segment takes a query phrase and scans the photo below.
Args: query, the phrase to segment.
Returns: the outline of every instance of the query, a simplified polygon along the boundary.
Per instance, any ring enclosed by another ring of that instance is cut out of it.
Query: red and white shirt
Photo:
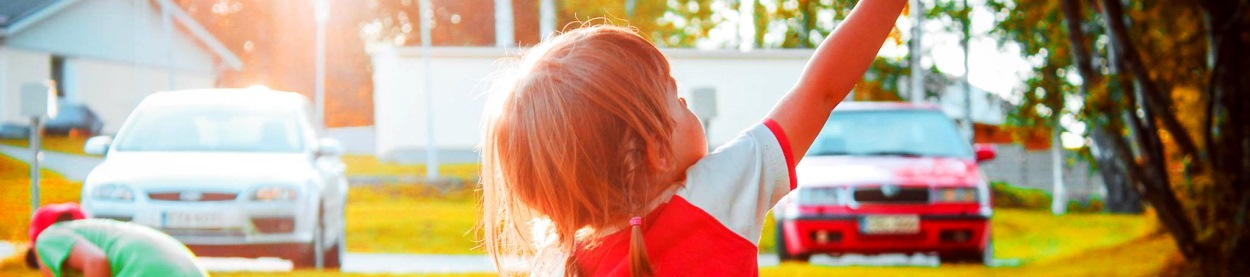
[[[642,225],[645,244],[652,269],[656,276],[758,276],[758,244],[765,216],[769,209],[795,187],[794,162],[787,137],[777,123],[766,119],[763,123],[748,129],[730,142],[720,147],[697,162],[687,170],[686,182],[669,201],[659,206],[645,217]],[[628,256],[630,233],[627,229],[603,238],[600,245],[591,249],[581,249],[575,253],[577,264],[583,273],[592,276],[629,276],[631,272]]]

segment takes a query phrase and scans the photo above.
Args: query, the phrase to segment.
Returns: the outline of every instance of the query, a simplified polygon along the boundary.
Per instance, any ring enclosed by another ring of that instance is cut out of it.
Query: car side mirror
[[[108,136],[96,136],[88,139],[84,145],[84,153],[92,155],[106,155],[112,142],[112,138]]]
[[[335,139],[329,138],[323,138],[318,141],[317,156],[340,156],[344,153],[343,147],[339,141]]]
[[[978,163],[981,162],[992,160],[996,157],[996,151],[993,145],[989,144],[975,144],[976,159]]]

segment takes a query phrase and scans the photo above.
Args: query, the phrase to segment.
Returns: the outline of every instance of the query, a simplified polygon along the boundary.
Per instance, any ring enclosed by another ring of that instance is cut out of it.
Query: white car
[[[326,267],[337,267],[344,251],[345,231],[344,210],[348,186],[340,157],[343,147],[334,139],[318,139],[319,128],[311,124],[311,104],[298,93],[250,89],[215,89],[160,92],[146,97],[131,114],[115,137],[93,137],[84,146],[85,153],[105,155],[104,161],[88,175],[84,183],[81,203],[89,217],[127,221],[156,228],[176,238],[200,256],[257,257],[279,257],[291,260],[298,267],[313,266],[320,257]]]

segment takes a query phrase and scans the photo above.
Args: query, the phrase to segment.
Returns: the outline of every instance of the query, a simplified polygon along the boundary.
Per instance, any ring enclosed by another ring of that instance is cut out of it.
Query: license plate
[[[868,234],[912,234],[919,233],[920,229],[920,221],[918,215],[883,215],[879,216],[865,216],[861,222],[861,232]]]
[[[224,214],[211,212],[187,212],[167,211],[162,214],[162,227],[167,228],[216,228],[223,227],[226,222],[226,218]]]

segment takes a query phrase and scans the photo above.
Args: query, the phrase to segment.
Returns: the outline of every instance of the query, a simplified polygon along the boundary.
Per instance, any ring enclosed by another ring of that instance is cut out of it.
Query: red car
[[[960,134],[954,122],[935,106],[894,103],[860,103],[848,102],[840,105],[833,113],[797,169],[798,188],[780,201],[773,211],[776,222],[777,253],[782,260],[805,260],[813,254],[936,253],[944,261],[988,262],[992,260],[990,192],[985,177],[977,165],[996,156],[989,146],[974,146]]]

